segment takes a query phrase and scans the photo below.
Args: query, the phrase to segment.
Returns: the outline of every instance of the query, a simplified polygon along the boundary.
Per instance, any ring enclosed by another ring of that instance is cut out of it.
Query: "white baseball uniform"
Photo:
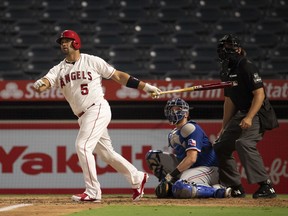
[[[96,163],[93,154],[94,152],[104,161],[126,177],[127,181],[131,184],[131,188],[139,188],[144,175],[143,171],[138,171],[134,166],[121,155],[114,151],[108,132],[107,127],[111,119],[111,110],[108,102],[104,98],[104,94],[102,88],[102,78],[110,79],[115,71],[115,69],[102,59],[98,57],[81,53],[80,58],[74,64],[68,63],[64,60],[52,68],[44,77],[49,80],[51,87],[61,88],[63,94],[69,103],[71,108],[75,115],[79,117],[78,122],[80,128],[75,145],[81,168],[82,168],[86,187],[85,193],[91,198],[101,199],[101,193],[100,184],[97,178]]]

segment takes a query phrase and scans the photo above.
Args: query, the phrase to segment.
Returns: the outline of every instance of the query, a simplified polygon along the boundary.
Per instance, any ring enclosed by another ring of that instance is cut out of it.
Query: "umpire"
[[[215,143],[214,146],[219,162],[219,175],[221,184],[232,188],[232,197],[240,198],[245,196],[245,192],[241,184],[241,177],[237,168],[236,162],[233,156],[233,151],[237,152],[242,165],[244,167],[249,184],[259,183],[259,189],[253,194],[253,198],[275,198],[276,194],[265,168],[262,158],[257,149],[257,144],[263,137],[265,131],[278,127],[277,119],[274,111],[266,97],[263,82],[259,74],[257,67],[250,61],[246,57],[246,52],[242,47],[238,38],[229,34],[219,40],[217,51],[221,64],[222,68],[220,77],[222,81],[232,81],[238,84],[236,86],[224,89],[224,97],[225,95],[222,127],[218,139]]]

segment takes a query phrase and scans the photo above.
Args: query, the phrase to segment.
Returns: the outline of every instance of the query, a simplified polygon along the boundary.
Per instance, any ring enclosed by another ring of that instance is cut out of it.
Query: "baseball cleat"
[[[133,194],[132,199],[133,201],[137,201],[141,199],[143,197],[144,193],[144,186],[147,181],[149,177],[147,173],[144,173],[144,176],[140,186],[138,189],[131,189],[133,190]]]
[[[270,181],[271,180],[266,180],[268,181],[263,182],[260,186],[258,190],[254,193],[252,197],[255,199],[262,198],[273,198],[277,197],[276,193]]]
[[[246,195],[244,190],[242,186],[238,186],[236,187],[232,187],[231,196],[231,197],[236,198],[245,198]]]
[[[83,194],[77,194],[72,196],[71,198],[73,201],[80,202],[92,202],[99,203],[102,201],[98,199],[91,198],[85,193],[81,193]]]

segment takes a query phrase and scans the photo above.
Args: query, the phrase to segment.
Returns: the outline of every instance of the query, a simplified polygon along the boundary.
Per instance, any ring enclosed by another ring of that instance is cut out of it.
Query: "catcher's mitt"
[[[158,199],[159,198],[166,198],[173,197],[172,190],[172,183],[170,182],[165,181],[161,181],[159,185],[155,188],[155,193]]]

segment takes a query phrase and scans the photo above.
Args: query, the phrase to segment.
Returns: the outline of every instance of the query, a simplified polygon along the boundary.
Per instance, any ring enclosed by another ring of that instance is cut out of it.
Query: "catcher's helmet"
[[[240,47],[241,47],[240,41],[236,36],[229,34],[227,34],[219,40],[217,50],[218,56],[221,61],[228,60],[232,55],[237,54],[236,49]]]
[[[189,112],[189,106],[187,102],[180,98],[174,98],[170,100],[168,100],[166,105],[164,109],[164,114],[171,124],[176,124],[184,118],[185,114]],[[180,108],[179,110],[171,109],[174,107],[178,107]]]
[[[81,48],[81,41],[79,36],[75,31],[69,30],[64,30],[61,34],[59,38],[55,41],[59,44],[61,44],[61,39],[64,38],[72,39],[73,40],[72,44],[73,48],[77,50]]]

